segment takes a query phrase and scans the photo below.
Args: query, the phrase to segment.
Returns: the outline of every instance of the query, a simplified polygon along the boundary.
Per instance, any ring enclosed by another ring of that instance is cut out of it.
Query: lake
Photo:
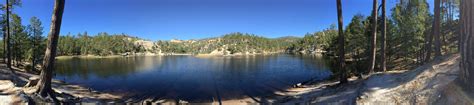
[[[56,73],[54,78],[72,84],[76,84],[89,87],[95,90],[126,95],[128,97],[143,97],[161,99],[178,99],[193,102],[210,102],[218,99],[222,100],[243,98],[246,97],[264,97],[274,95],[274,91],[280,91],[291,87],[296,84],[310,80],[321,80],[329,78],[332,74],[330,69],[326,60],[320,57],[310,56],[279,54],[274,55],[241,56],[223,57],[210,57],[180,56],[157,56],[135,57],[103,58],[82,58],[58,59],[56,65]]]

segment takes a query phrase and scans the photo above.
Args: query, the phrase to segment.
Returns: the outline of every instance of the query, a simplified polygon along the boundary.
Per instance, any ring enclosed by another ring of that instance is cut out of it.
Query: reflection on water
[[[56,79],[63,80],[69,83],[84,85],[92,88],[96,90],[115,93],[125,93],[131,97],[144,97],[174,99],[179,99],[194,102],[207,102],[219,99],[223,100],[227,99],[247,97],[264,97],[272,94],[276,91],[283,90],[295,84],[313,79],[324,79],[329,77],[331,73],[324,59],[316,57],[306,56],[285,55],[248,56],[199,58],[191,56],[173,56],[139,57],[109,58],[101,59],[81,59],[77,58],[73,59],[58,60],[56,67]]]

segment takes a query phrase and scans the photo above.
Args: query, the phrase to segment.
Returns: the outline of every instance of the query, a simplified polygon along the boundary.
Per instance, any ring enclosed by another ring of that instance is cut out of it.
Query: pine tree
[[[368,67],[369,73],[370,74],[372,74],[374,72],[376,57],[376,46],[377,40],[376,42],[377,37],[376,32],[377,34],[377,15],[378,17],[377,12],[377,0],[373,0],[373,4],[372,19],[372,34],[370,42],[371,44],[369,60],[370,60],[369,65],[369,69]]]
[[[471,81],[474,81],[474,27],[472,23],[474,20],[474,16],[471,14],[474,14],[474,7],[471,6],[474,5],[474,1],[470,0],[462,0],[461,7],[460,25],[461,29],[460,28],[461,33],[460,42],[460,48],[461,58],[460,67],[461,71],[459,74],[464,87],[470,91],[474,91],[474,83]]]
[[[340,73],[340,83],[346,83],[348,82],[347,77],[347,73],[345,69],[345,55],[344,40],[343,25],[342,9],[342,5],[341,0],[337,0],[337,5],[338,23],[338,28],[339,36],[338,40],[339,46],[338,61],[338,65]]]
[[[380,69],[385,72],[386,70],[386,43],[387,25],[386,18],[387,20],[386,13],[386,0],[382,0],[382,24],[381,31],[382,29],[381,41],[382,39],[381,46],[381,62],[380,66],[381,65]]]
[[[41,55],[42,47],[41,45],[42,41],[43,27],[41,26],[42,24],[40,20],[36,17],[32,17],[30,20],[30,25],[27,27],[29,31],[31,41],[32,41],[31,57],[32,65],[32,71],[36,71],[36,68],[35,68],[40,59],[39,59]]]
[[[54,91],[52,89],[51,84],[54,67],[56,53],[57,45],[58,40],[59,36],[64,8],[65,0],[55,0],[55,4],[54,6],[52,19],[50,32],[49,32],[47,48],[46,50],[41,73],[40,75],[40,79],[36,87],[37,88],[36,93],[42,97],[48,97],[52,98],[53,101],[57,102]]]
[[[434,19],[433,26],[432,30],[434,39],[435,39],[435,44],[434,42],[435,50],[434,48],[435,53],[435,57],[440,57],[442,55],[441,52],[441,48],[440,31],[441,20],[440,17],[441,19],[440,4],[440,0],[435,0],[434,7]]]

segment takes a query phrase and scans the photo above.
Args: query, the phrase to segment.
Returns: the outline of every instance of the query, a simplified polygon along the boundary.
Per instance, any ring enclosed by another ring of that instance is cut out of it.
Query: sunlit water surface
[[[326,79],[332,74],[327,65],[327,61],[319,57],[279,54],[277,55],[243,56],[225,57],[210,57],[178,56],[129,57],[92,59],[85,59],[77,58],[57,60],[55,79],[62,80],[68,83],[82,85],[100,91],[121,94],[126,94],[127,97],[143,97],[159,99],[178,99],[193,102],[208,102],[219,99],[223,100],[250,97],[264,97],[272,95],[277,91],[281,91],[296,84],[310,80],[319,80]]]

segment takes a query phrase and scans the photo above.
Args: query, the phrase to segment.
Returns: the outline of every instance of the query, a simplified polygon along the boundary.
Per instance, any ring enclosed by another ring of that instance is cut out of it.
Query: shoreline
[[[247,96],[240,98],[220,100],[215,100],[207,103],[241,104],[248,103],[285,103],[289,104],[306,103],[320,104],[327,103],[353,103],[364,104],[381,102],[388,103],[430,103],[429,100],[435,99],[447,103],[457,103],[452,101],[450,97],[459,97],[458,91],[462,92],[462,90],[454,90],[454,92],[446,89],[452,85],[457,76],[455,75],[437,75],[440,74],[455,74],[459,73],[459,69],[457,65],[459,64],[459,55],[454,55],[450,56],[446,56],[442,59],[423,65],[411,70],[401,71],[379,72],[360,79],[354,77],[349,79],[349,83],[345,84],[339,85],[337,80],[331,80],[331,79],[314,82],[304,83],[300,83],[286,89],[279,91],[274,91],[275,95],[264,97],[257,97]],[[151,97],[124,99],[125,94],[102,93],[83,86],[66,83],[53,79],[53,89],[58,93],[60,97],[67,100],[69,96],[63,94],[67,94],[73,96],[72,102],[84,102],[101,103],[105,102],[112,103],[158,103],[162,104],[173,103],[191,103],[185,100],[163,99],[158,99]],[[25,101],[21,101],[25,94],[30,94],[32,89],[15,86],[2,84],[9,84],[11,77],[9,71],[5,68],[5,64],[2,64],[0,70],[2,72],[0,77],[0,92],[11,91],[13,93],[4,94],[0,99],[17,99],[12,102],[25,103]],[[17,77],[24,82],[27,78],[38,75],[23,72],[17,72]],[[422,96],[412,96],[405,93],[422,93]],[[464,100],[463,103],[474,103],[469,100]],[[469,97],[463,97],[466,99],[472,99]],[[416,101],[411,100],[415,97]],[[438,85],[429,85],[443,83]],[[447,94],[439,94],[445,92]],[[15,101],[19,99],[20,101]]]
[[[2,83],[0,86],[0,92],[5,94],[0,95],[4,97],[0,99],[0,100],[11,99],[11,104],[28,103],[28,101],[35,101],[30,97],[35,91],[34,83],[32,87],[28,87],[30,82],[29,80],[33,78],[39,78],[38,74],[29,73],[22,69],[16,68],[12,68],[16,71],[15,76],[12,76],[10,71],[6,69],[6,65],[2,63],[0,66],[0,83]],[[123,95],[119,94],[115,94],[97,91],[87,87],[81,85],[75,84],[67,83],[63,81],[55,79],[52,79],[52,86],[53,90],[57,95],[58,100],[65,102],[90,102],[94,103],[101,102],[122,102]],[[12,79],[16,82],[11,81]]]
[[[242,56],[249,56],[264,55],[283,54],[290,54],[292,53],[284,52],[267,52],[263,53],[252,53],[246,54],[242,53],[230,54],[210,54],[212,53],[204,54],[200,54],[182,53],[168,53],[162,54],[164,53],[158,54],[153,53],[151,54],[146,54],[128,55],[108,55],[104,56],[96,55],[63,55],[55,57],[57,59],[65,59],[80,58],[89,59],[108,58],[114,58],[133,57],[144,57],[151,56],[149,57],[164,56],[185,56],[204,57],[223,57]],[[317,55],[315,54],[303,54],[306,55]]]

